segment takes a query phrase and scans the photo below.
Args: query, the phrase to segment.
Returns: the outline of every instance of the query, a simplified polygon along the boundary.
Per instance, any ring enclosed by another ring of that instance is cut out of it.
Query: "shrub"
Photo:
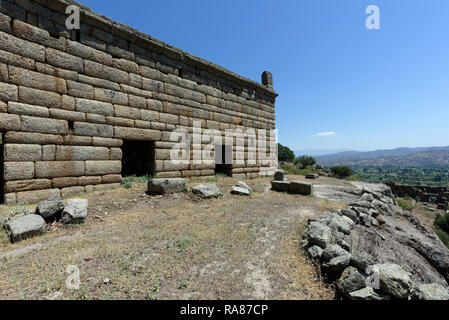
[[[336,166],[331,168],[331,172],[332,176],[337,178],[342,179],[349,177],[352,175],[352,171],[349,167],[343,166]]]
[[[411,202],[411,201],[406,199],[400,198],[399,198],[395,200],[397,200],[398,205],[404,209],[411,211],[413,211],[414,207]]]
[[[316,160],[315,158],[311,156],[304,155],[299,157],[298,157],[294,160],[294,164],[298,166],[302,169],[306,168],[310,166],[314,166],[316,164]]]
[[[278,161],[287,162],[293,162],[295,158],[295,155],[293,151],[287,147],[282,145],[279,142],[278,144]]]
[[[445,215],[437,214],[434,221],[434,225],[438,228],[446,232],[447,233],[449,233],[449,214],[446,213]]]
[[[449,234],[442,230],[436,227],[435,232],[442,242],[449,248]]]

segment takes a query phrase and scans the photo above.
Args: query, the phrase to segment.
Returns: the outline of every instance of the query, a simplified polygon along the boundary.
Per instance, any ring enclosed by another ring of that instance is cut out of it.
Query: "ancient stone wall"
[[[418,201],[425,202],[440,204],[448,204],[449,196],[449,191],[447,187],[418,186],[414,186],[393,182],[388,182],[387,184],[392,190],[395,195],[399,197],[404,197],[408,196]]]
[[[123,141],[149,141],[153,146],[155,177],[170,177],[210,176],[215,174],[215,163],[199,164],[173,164],[170,160],[170,150],[176,142],[170,140],[170,133],[176,128],[184,128],[192,132],[193,121],[199,121],[203,129],[216,129],[222,132],[227,129],[275,129],[274,105],[277,94],[273,90],[271,73],[264,72],[261,84],[239,76],[219,66],[189,54],[131,28],[94,13],[81,4],[81,30],[68,30],[65,26],[67,6],[74,1],[50,0],[0,0],[0,132],[2,137],[3,165],[2,189],[4,202],[9,204],[39,201],[54,193],[66,196],[117,186],[122,178]],[[252,178],[274,169],[269,163],[250,164],[246,162],[232,167],[232,176]]]

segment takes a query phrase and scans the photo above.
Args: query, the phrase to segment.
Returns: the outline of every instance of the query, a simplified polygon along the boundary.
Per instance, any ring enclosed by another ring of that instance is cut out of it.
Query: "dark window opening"
[[[124,140],[122,148],[122,176],[125,177],[134,175],[137,176],[154,175],[155,171],[155,147],[154,142],[148,141],[136,141]]]
[[[81,37],[80,30],[75,30],[75,39],[77,42],[81,42]]]
[[[4,147],[3,143],[4,137],[4,132],[0,132],[0,204],[3,204],[4,202],[4,187],[5,183],[4,178]]]
[[[184,73],[183,69],[179,69],[178,72],[180,78],[183,78],[184,77]]]
[[[74,130],[74,121],[69,120],[68,123],[68,129],[70,130]]]
[[[227,176],[232,176],[233,151],[231,146],[221,145],[223,146],[216,146],[215,149],[215,173],[223,174]]]

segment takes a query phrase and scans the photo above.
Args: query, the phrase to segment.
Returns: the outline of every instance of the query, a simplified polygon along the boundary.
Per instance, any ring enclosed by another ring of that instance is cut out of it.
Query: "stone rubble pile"
[[[39,203],[36,208],[35,212],[28,214],[14,216],[6,221],[5,226],[10,236],[10,240],[12,243],[41,234],[47,229],[47,222],[59,221],[64,224],[71,224],[82,223],[87,216],[88,200],[86,199],[68,199],[65,205],[61,197],[58,195],[54,195],[49,198]]]
[[[285,192],[293,194],[307,195],[311,195],[313,191],[313,186],[309,183],[297,181],[285,181],[286,172],[282,170],[277,170],[274,175],[274,179],[271,183],[271,190],[282,192]]]
[[[397,205],[390,188],[385,187],[382,191],[364,188],[358,201],[351,203],[347,209],[335,211],[309,220],[303,236],[303,246],[310,259],[317,261],[326,280],[334,283],[339,297],[354,300],[420,299],[425,300],[449,300],[448,280],[449,252],[429,229],[423,226],[410,212],[406,212]],[[413,244],[418,241],[419,245]]]

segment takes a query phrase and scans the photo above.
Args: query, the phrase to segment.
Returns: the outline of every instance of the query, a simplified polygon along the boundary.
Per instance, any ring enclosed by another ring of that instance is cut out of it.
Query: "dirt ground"
[[[220,178],[215,181],[225,194],[221,199],[206,200],[200,199],[190,193],[167,196],[150,196],[146,194],[146,183],[134,182],[132,189],[118,188],[113,190],[83,195],[89,199],[88,217],[82,225],[67,227],[55,224],[43,235],[14,244],[10,244],[4,231],[0,231],[0,299],[47,299],[54,296],[60,299],[333,299],[335,290],[323,284],[313,264],[307,259],[300,245],[300,234],[308,218],[343,207],[345,205],[322,199],[281,193],[270,191],[269,178],[263,178],[246,181],[255,190],[251,198],[230,195],[231,188],[236,180],[229,178]],[[65,284],[69,275],[66,270],[71,264],[80,270],[80,290],[68,290]],[[12,212],[31,210],[35,206],[21,207],[0,207],[0,219]],[[318,183],[331,183],[334,179],[320,178]],[[189,186],[202,182],[189,182]]]

